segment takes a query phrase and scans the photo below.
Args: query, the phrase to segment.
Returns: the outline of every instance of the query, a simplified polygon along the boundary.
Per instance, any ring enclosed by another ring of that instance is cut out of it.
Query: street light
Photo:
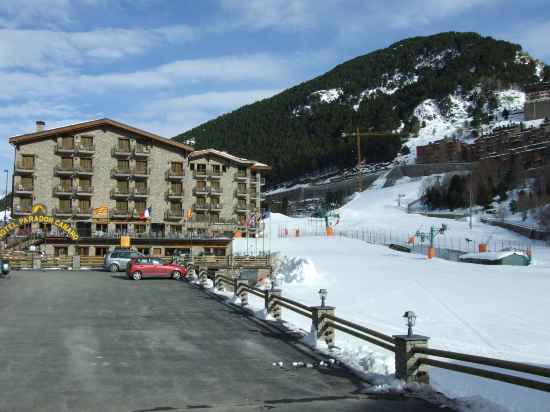
[[[319,293],[321,300],[321,307],[325,307],[325,303],[327,295],[328,295],[328,291],[325,289],[320,289],[318,293]]]
[[[412,311],[406,311],[402,317],[407,319],[407,322],[408,329],[407,336],[412,338],[413,334],[413,327],[415,324],[416,318],[416,314]]]
[[[6,169],[4,169],[4,173],[6,174],[5,181],[5,188],[4,207],[4,224],[6,224],[7,220],[7,197],[8,179],[8,170]]]

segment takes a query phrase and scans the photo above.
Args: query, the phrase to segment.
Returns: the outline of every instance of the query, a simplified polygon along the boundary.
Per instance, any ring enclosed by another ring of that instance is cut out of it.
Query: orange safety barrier
[[[431,258],[435,257],[436,253],[435,248],[431,247],[428,250],[428,256],[427,254],[428,259],[433,259]]]
[[[479,252],[487,252],[488,248],[487,250],[487,244],[483,243],[480,243],[479,246]]]

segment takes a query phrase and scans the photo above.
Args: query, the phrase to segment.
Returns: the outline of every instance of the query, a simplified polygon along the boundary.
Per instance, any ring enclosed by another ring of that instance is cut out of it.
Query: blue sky
[[[385,46],[403,38],[452,30],[473,31],[522,44],[534,56],[550,63],[550,7],[547,0],[417,0],[111,0],[0,0],[0,127],[0,161],[3,168],[10,166],[12,151],[7,143],[9,136],[34,131],[34,120],[45,120],[47,128],[103,117],[109,117],[169,137],[243,105],[274,94],[290,86],[323,73],[341,62]]]

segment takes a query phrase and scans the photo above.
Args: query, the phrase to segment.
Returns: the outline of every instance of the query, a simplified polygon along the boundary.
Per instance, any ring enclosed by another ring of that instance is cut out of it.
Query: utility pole
[[[4,207],[4,225],[6,225],[7,221],[7,203],[8,185],[8,173],[9,173],[7,169],[4,169],[5,175],[6,175],[5,180],[5,188]]]

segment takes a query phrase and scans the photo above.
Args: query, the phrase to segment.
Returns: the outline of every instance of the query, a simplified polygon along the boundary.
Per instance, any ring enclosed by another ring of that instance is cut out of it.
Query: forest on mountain
[[[179,141],[194,140],[197,149],[213,147],[270,164],[273,169],[268,179],[271,185],[329,167],[348,167],[356,163],[354,139],[342,138],[342,133],[358,129],[384,133],[364,140],[363,152],[368,163],[392,160],[400,150],[404,139],[413,138],[422,125],[413,114],[416,107],[426,99],[434,99],[444,108],[449,95],[453,93],[463,93],[474,99],[472,127],[477,127],[488,119],[484,109],[494,103],[494,91],[523,85],[541,80],[537,75],[537,61],[526,56],[519,45],[471,33],[448,32],[425,37],[416,37],[400,41],[388,47],[356,58],[341,64],[325,74],[286,90],[270,98],[240,108],[174,137]],[[337,90],[336,97],[330,101],[320,98],[318,91]],[[541,76],[550,80],[550,68],[546,65]],[[479,88],[477,93],[469,93],[475,88]]]

